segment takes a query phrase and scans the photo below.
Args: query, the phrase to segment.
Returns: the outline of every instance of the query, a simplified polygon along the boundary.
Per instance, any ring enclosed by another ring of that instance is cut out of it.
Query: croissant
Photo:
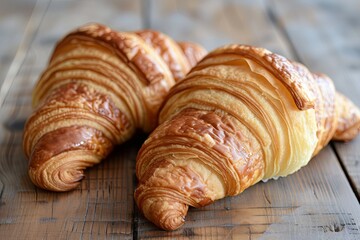
[[[189,206],[198,208],[209,204],[218,199],[239,194],[247,188],[261,180],[286,176],[300,169],[332,139],[348,141],[358,134],[360,126],[360,113],[358,108],[345,97],[336,92],[332,81],[324,74],[313,74],[304,66],[264,49],[242,45],[229,45],[213,51],[197,64],[184,79],[171,89],[159,113],[159,125],[151,134],[139,151],[136,166],[136,173],[139,183],[134,195],[138,206],[145,216],[156,225],[166,230],[175,230],[183,224]]]
[[[24,151],[29,160],[29,175],[34,184],[42,188],[55,191],[65,191],[75,188],[83,177],[85,168],[98,163],[105,158],[116,144],[121,144],[132,136],[137,128],[147,132],[151,131],[157,125],[157,116],[160,105],[171,87],[178,81],[183,78],[190,68],[206,54],[205,49],[196,44],[187,42],[179,44],[164,34],[155,31],[147,30],[132,33],[126,32],[116,32],[105,26],[98,24],[89,24],[78,29],[65,36],[57,45],[54,50],[48,66],[35,86],[33,93],[33,105],[35,110],[26,123],[24,131],[23,142]]]

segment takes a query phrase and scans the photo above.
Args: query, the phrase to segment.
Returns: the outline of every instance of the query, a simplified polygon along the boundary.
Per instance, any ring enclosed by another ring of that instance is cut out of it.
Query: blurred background
[[[222,45],[230,43],[244,43],[264,47],[290,58],[310,64],[314,71],[326,71],[330,76],[337,77],[339,71],[328,72],[339,64],[344,65],[352,71],[360,72],[359,60],[360,22],[358,15],[360,2],[352,0],[339,1],[333,0],[299,0],[295,1],[275,0],[227,0],[223,1],[213,0],[133,0],[129,1],[121,0],[107,0],[103,1],[87,0],[0,0],[0,82],[1,84],[9,73],[12,80],[16,71],[15,65],[12,72],[8,73],[11,64],[18,65],[31,61],[38,68],[43,68],[56,41],[69,31],[74,28],[89,22],[100,22],[120,31],[128,31],[146,28],[152,28],[163,32],[178,40],[186,40],[198,42],[210,50]],[[336,57],[328,63],[325,69],[320,62],[325,58],[328,59]],[[348,84],[360,91],[359,86],[353,85],[351,80]],[[346,78],[353,78],[350,73]],[[344,78],[344,74],[338,77]]]

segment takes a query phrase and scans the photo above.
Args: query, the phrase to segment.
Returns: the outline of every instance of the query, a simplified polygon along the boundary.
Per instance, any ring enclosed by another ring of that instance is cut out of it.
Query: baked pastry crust
[[[218,199],[239,194],[247,188],[261,180],[286,176],[300,169],[332,139],[349,141],[358,134],[360,126],[360,110],[346,98],[335,91],[334,85],[328,77],[322,74],[313,74],[304,66],[264,49],[245,45],[229,45],[217,49],[210,53],[192,69],[185,79],[173,87],[164,102],[159,115],[159,126],[153,131],[140,150],[137,158],[136,173],[139,180],[139,185],[135,192],[135,199],[139,207],[147,218],[161,228],[168,230],[175,230],[183,224],[189,206],[202,207]]]
[[[79,28],[67,35],[57,43],[48,65],[36,85],[33,92],[33,105],[35,109],[25,125],[23,143],[25,153],[29,160],[29,174],[32,181],[38,186],[45,189],[57,191],[66,191],[75,188],[83,176],[83,169],[98,163],[107,156],[116,144],[120,144],[129,139],[134,133],[136,129],[141,129],[146,132],[153,130],[157,124],[158,110],[170,88],[186,74],[197,60],[205,55],[206,51],[200,46],[191,42],[185,49],[165,34],[150,30],[146,30],[139,32],[119,32],[99,24],[90,24]]]

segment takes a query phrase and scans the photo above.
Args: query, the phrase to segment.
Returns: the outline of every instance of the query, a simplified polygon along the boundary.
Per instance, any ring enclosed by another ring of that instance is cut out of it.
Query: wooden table
[[[45,65],[56,41],[73,28],[88,22],[100,22],[123,31],[145,28],[153,28],[164,32],[178,40],[191,40],[201,43],[209,50],[227,43],[244,43],[264,47],[305,64],[315,71],[324,72],[332,77],[338,90],[345,93],[360,107],[360,2],[356,0],[332,1],[328,0],[270,1],[161,0],[127,1],[40,1],[1,0],[0,5],[0,122],[0,239],[166,239],[360,239],[360,137],[349,143],[333,142],[327,147],[305,167],[288,177],[257,184],[236,197],[228,197],[202,209],[190,209],[185,226],[176,231],[170,232],[161,231],[145,219],[134,204],[133,193],[136,183],[134,171],[136,154],[145,136],[136,137],[130,142],[118,147],[111,156],[100,164],[86,171],[86,177],[76,190],[66,193],[52,193],[34,187],[27,174],[27,163],[22,150],[22,136],[24,122],[31,112],[30,100],[32,88]]]

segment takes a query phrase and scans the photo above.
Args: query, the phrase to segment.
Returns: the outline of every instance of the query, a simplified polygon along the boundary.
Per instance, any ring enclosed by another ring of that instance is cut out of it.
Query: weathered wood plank
[[[88,22],[100,22],[121,30],[132,30],[141,28],[140,1],[111,1],[101,2],[95,1],[52,1],[48,7],[46,13],[34,28],[33,36],[29,37],[24,45],[29,47],[26,51],[26,55],[19,63],[19,67],[14,76],[13,82],[5,97],[4,103],[0,110],[0,201],[0,239],[94,239],[116,238],[133,239],[133,215],[134,165],[137,150],[143,139],[133,141],[117,148],[113,154],[102,163],[86,172],[86,176],[79,187],[75,190],[67,193],[55,193],[44,191],[34,187],[27,174],[27,162],[22,150],[22,132],[24,122],[31,112],[31,90],[39,75],[47,63],[55,42],[71,29]],[[49,1],[39,1],[38,4],[48,4]]]
[[[201,43],[209,51],[219,46],[231,43],[236,43],[249,44],[263,47],[283,55],[289,56],[290,49],[289,49],[285,39],[281,36],[277,28],[267,23],[269,19],[261,1],[242,1],[240,4],[237,0],[218,1],[214,0],[208,1],[203,0],[197,1],[179,1],[175,0],[165,1],[151,0],[149,6],[150,11],[148,20],[150,27],[164,32],[179,40],[193,41]],[[264,26],[268,27],[266,30]]]
[[[185,239],[279,239],[356,239],[360,237],[360,207],[341,167],[332,149],[327,147],[305,167],[293,175],[266,183],[260,183],[250,188],[237,197],[226,198],[202,209],[190,209],[186,224],[178,230],[173,232],[165,232],[158,229],[144,218],[141,214],[137,215],[137,236],[141,239],[164,239],[168,238]],[[261,46],[294,59],[297,51],[288,40],[279,24],[276,20],[275,12],[271,12],[265,1],[162,1],[151,1],[149,21],[151,28],[159,29],[179,39],[186,38],[204,44],[209,50],[227,43],[243,43]]]
[[[10,150],[7,154],[2,153],[8,161],[2,161],[2,171],[3,175],[1,179],[5,187],[1,199],[0,232],[3,239],[37,239],[41,238],[52,239],[75,239],[97,237],[101,238],[120,237],[132,240],[133,198],[133,181],[134,161],[140,142],[133,141],[120,147],[104,162],[86,172],[86,176],[79,188],[68,193],[55,193],[44,191],[33,186],[29,181],[27,174],[25,160],[22,152],[20,139],[21,132],[9,136],[12,140]]]
[[[1,3],[0,14],[0,107],[4,98],[4,94],[9,88],[14,75],[19,67],[18,62],[22,61],[26,54],[25,50],[29,47],[25,44],[29,42],[28,38],[32,36],[33,27],[31,26],[38,24],[36,18],[41,16],[40,12],[44,12],[44,9],[34,9],[36,5],[34,0],[26,1],[23,5],[20,1],[14,0],[16,1],[6,1]],[[33,12],[37,12],[34,15]]]
[[[25,29],[33,11],[35,4],[36,0],[30,0],[25,2],[15,1],[5,1],[1,2],[0,13],[0,87],[12,62],[16,53],[18,47],[24,35]]]
[[[337,89],[348,97],[360,107],[360,85],[359,81],[360,77],[360,18],[359,16],[360,6],[359,2],[355,0],[337,1],[328,1],[322,0],[316,1],[302,0],[295,3],[290,3],[287,1],[274,1],[274,4],[269,4],[279,17],[278,22],[284,29],[297,50],[297,54],[302,62],[311,67],[315,71],[327,73],[332,78]],[[359,196],[360,192],[360,136],[354,140],[348,143],[334,143],[335,148]]]

